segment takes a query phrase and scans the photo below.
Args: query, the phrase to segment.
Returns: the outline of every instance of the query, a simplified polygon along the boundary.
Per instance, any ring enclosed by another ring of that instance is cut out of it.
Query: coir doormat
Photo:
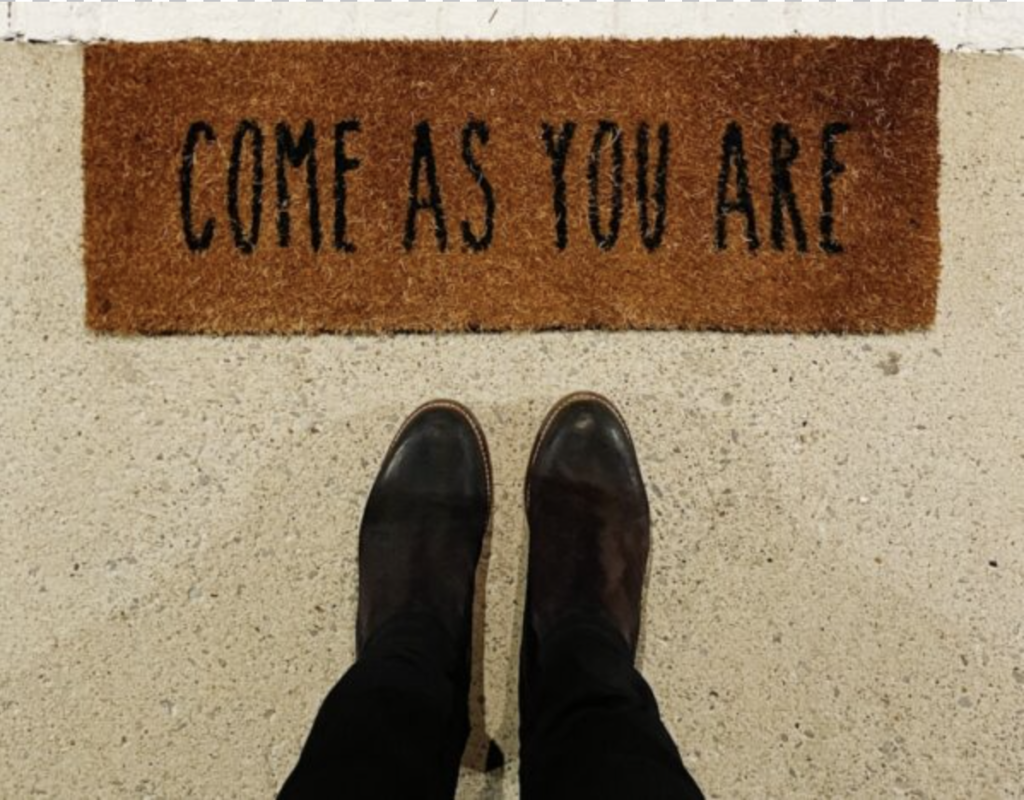
[[[577,328],[784,331],[891,331],[928,326],[934,318],[939,270],[937,48],[926,40],[790,39],[750,40],[540,40],[485,42],[326,42],[99,44],[86,48],[84,148],[87,321],[93,329],[123,332],[350,332]]]

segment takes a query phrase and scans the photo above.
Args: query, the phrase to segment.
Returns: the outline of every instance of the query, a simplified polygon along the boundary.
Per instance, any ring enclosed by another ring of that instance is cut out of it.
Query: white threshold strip
[[[292,0],[292,5],[274,0],[252,0],[212,2],[193,0],[103,2],[99,0],[51,0],[47,2],[6,2],[0,18],[0,35],[5,40],[73,43],[100,40],[152,41],[200,37],[220,39],[260,39],[455,38],[492,39],[546,36],[595,36],[633,38],[733,36],[836,35],[867,36],[928,36],[946,50],[1024,54],[1024,9],[1007,2],[954,2],[950,0],[912,0],[886,3],[873,0],[839,0],[835,2],[782,2],[778,0],[711,2],[688,0],[546,2],[539,0],[470,0],[459,3],[440,0]],[[406,4],[400,12],[390,6],[394,1]],[[927,10],[914,7],[918,2],[930,2]]]

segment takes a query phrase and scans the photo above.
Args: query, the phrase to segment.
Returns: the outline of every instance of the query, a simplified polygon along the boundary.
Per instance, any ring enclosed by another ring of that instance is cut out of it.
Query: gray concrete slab
[[[76,46],[0,45],[0,445],[0,795],[12,797],[258,797],[271,795],[290,769],[320,700],[352,658],[356,531],[364,497],[388,440],[405,413],[426,398],[452,395],[477,411],[493,447],[497,505],[488,581],[484,678],[487,731],[515,756],[515,676],[526,532],[520,497],[529,444],[549,404],[570,390],[590,387],[616,399],[633,428],[652,497],[655,531],[641,663],[689,767],[712,797],[1020,797],[1024,765],[1024,353],[1024,134],[1024,61],[1009,56],[945,56],[942,69],[943,276],[937,325],[929,332],[887,337],[603,333],[369,338],[116,338],[92,336],[83,326],[81,123],[81,50]],[[517,797],[514,758],[503,777],[466,773],[461,797]]]

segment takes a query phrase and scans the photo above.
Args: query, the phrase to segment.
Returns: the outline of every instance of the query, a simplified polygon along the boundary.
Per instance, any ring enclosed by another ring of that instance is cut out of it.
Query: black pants
[[[282,789],[280,798],[341,798],[387,800],[454,797],[461,756],[468,736],[468,666],[445,654],[458,652],[442,628],[426,616],[399,618],[382,627],[367,643],[358,660],[330,692],[318,714],[296,767]],[[700,790],[685,769],[674,743],[661,722],[653,693],[634,666],[625,642],[600,620],[576,621],[547,636],[541,653],[535,690],[536,713],[522,729],[520,783],[522,800],[587,798],[594,799],[703,798]]]

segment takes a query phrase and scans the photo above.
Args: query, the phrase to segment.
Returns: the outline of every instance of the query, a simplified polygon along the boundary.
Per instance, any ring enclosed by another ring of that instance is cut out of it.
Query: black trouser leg
[[[599,618],[573,621],[546,636],[539,652],[535,677],[521,728],[521,790],[523,800],[578,798],[640,800],[655,798],[703,798],[702,793],[684,767],[675,745],[662,723],[653,693],[635,667],[629,649],[621,636]]]
[[[342,797],[353,800],[402,800],[406,798],[453,798],[459,767],[468,734],[468,669],[460,649],[433,619],[418,614],[388,621],[368,640],[359,658],[327,696],[317,716],[298,763],[279,794],[282,799]]]

